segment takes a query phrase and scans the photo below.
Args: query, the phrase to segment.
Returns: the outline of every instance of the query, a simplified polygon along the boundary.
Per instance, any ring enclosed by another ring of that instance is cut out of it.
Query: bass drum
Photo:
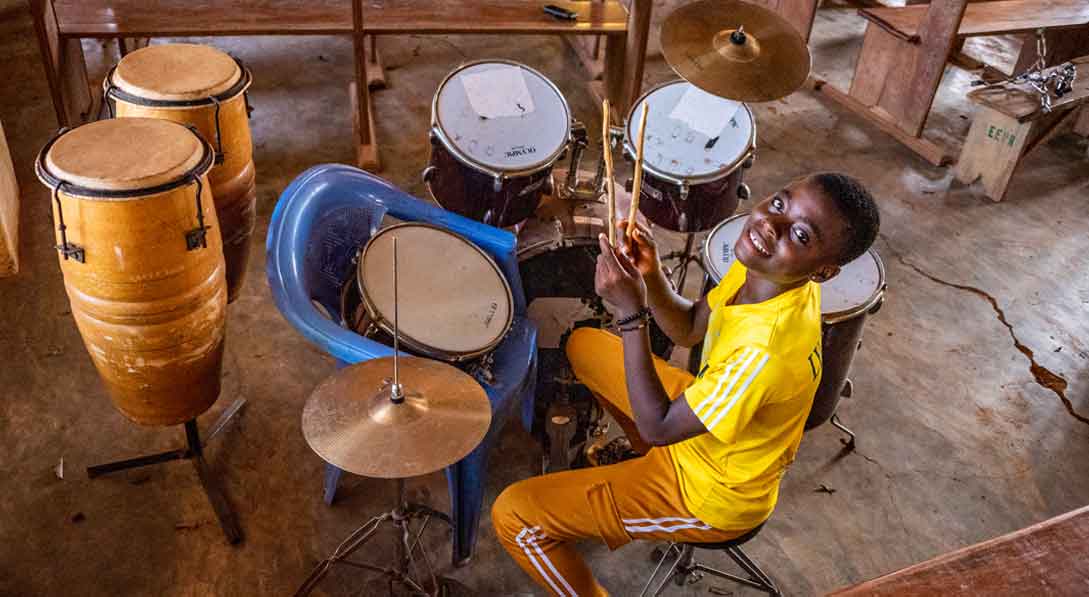
[[[606,231],[607,211],[604,202],[589,202],[550,196],[544,199],[534,216],[527,220],[518,237],[519,268],[530,317],[538,326],[538,365],[533,434],[547,447],[551,433],[547,430],[550,410],[561,404],[577,423],[572,433],[566,435],[574,447],[587,439],[589,429],[602,413],[589,390],[575,380],[564,350],[567,338],[574,329],[581,327],[608,328],[615,319],[608,306],[596,294],[594,284],[596,261],[599,254],[598,236]],[[659,357],[668,359],[674,345],[652,320],[651,327],[652,350]]]

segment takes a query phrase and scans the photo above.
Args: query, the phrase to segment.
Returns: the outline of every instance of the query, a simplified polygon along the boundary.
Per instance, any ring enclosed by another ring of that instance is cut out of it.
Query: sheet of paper
[[[687,89],[668,117],[683,122],[693,130],[703,134],[710,138],[718,137],[727,124],[740,107],[740,103],[712,95],[696,87],[692,86]]]
[[[505,65],[485,71],[465,74],[461,79],[472,109],[480,116],[488,118],[519,116],[533,112],[535,107],[521,68]]]

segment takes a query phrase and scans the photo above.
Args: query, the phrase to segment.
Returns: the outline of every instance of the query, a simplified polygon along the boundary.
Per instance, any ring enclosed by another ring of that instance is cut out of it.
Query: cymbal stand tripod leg
[[[104,474],[178,460],[192,460],[202,486],[215,512],[221,527],[229,543],[236,544],[242,540],[242,533],[235,514],[226,498],[226,496],[203,456],[203,447],[224,429],[229,422],[235,417],[246,402],[244,398],[240,398],[225,410],[211,429],[207,437],[201,440],[196,420],[192,419],[184,423],[187,445],[183,448],[87,467],[88,477],[93,479]]]

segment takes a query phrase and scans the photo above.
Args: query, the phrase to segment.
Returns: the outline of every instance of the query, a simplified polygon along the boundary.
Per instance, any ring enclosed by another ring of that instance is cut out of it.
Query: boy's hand
[[[629,316],[647,305],[647,287],[635,265],[617,249],[610,247],[606,235],[602,234],[598,237],[601,253],[597,259],[595,278],[595,290],[601,298],[618,308],[620,317]]]
[[[640,223],[636,222],[632,237],[628,237],[626,233],[629,220],[624,219],[618,222],[618,247],[629,259],[644,278],[658,273],[661,269],[658,253],[657,246],[650,229]]]

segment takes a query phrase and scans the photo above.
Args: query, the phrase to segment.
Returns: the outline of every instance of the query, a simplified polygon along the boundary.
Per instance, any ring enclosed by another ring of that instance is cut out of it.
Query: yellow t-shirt
[[[707,524],[723,530],[749,530],[767,519],[776,505],[780,477],[795,456],[821,375],[821,337],[820,286],[813,281],[759,304],[729,305],[746,279],[746,268],[736,260],[721,282],[706,297],[711,309],[700,374],[683,395],[709,432],[669,446],[687,509]]]

